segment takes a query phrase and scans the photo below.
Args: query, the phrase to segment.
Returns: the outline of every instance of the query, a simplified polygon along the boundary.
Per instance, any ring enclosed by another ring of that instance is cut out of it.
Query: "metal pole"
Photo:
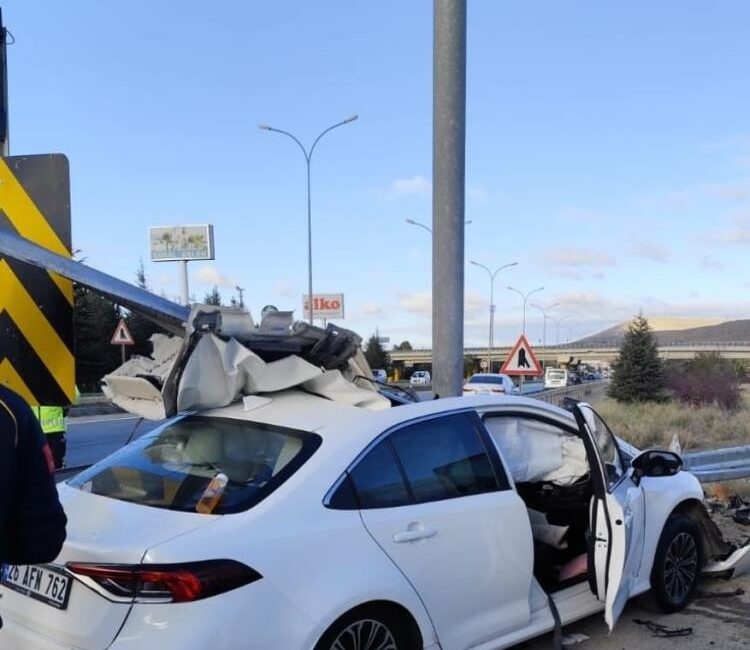
[[[188,264],[187,260],[182,260],[179,262],[181,271],[180,272],[181,300],[184,305],[189,305],[189,296],[188,273]]]
[[[434,0],[433,107],[433,388],[436,394],[443,397],[461,395],[463,382],[464,258],[465,141],[466,96],[466,25],[467,9],[466,0]]]
[[[308,223],[308,298],[310,306],[309,319],[309,324],[313,326],[313,286],[312,263],[312,242],[311,207],[311,160],[309,155],[306,156],[307,168],[307,201]]]
[[[269,126],[268,124],[259,124],[259,129],[275,132],[290,137],[300,148],[305,158],[307,173],[307,201],[308,223],[308,291],[309,313],[309,324],[313,325],[313,291],[312,268],[312,238],[311,215],[311,160],[316,146],[322,137],[332,130],[339,127],[359,119],[357,114],[348,117],[343,120],[332,125],[322,131],[316,138],[308,151],[297,137],[289,132]]]
[[[494,346],[494,313],[495,309],[494,302],[494,283],[495,277],[493,273],[490,282],[490,326],[489,337],[488,360],[488,372],[492,373],[492,353]]]
[[[4,157],[9,155],[9,134],[8,103],[7,64],[7,32],[2,21],[2,12],[0,8],[0,156]]]

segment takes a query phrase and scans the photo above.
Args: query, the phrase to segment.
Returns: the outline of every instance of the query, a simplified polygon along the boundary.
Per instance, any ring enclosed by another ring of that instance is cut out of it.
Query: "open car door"
[[[615,438],[607,426],[589,404],[579,402],[572,407],[588,457],[591,469],[591,478],[594,494],[590,508],[589,574],[591,587],[598,599],[605,603],[605,620],[611,630],[619,617],[635,585],[642,558],[645,526],[645,509],[643,488],[632,480],[632,470],[627,464]]]

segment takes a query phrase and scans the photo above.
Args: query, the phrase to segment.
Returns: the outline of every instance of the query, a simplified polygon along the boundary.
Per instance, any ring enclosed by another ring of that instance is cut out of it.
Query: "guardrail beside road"
[[[737,447],[714,450],[690,452],[681,455],[686,469],[691,472],[702,482],[712,482],[746,478],[750,477],[750,445]]]

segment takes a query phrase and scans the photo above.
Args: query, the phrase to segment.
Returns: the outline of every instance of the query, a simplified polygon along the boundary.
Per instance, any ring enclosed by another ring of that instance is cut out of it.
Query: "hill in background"
[[[660,345],[727,343],[745,343],[750,342],[750,320],[746,319],[741,320],[725,321],[721,319],[704,319],[654,318],[648,321],[654,331]],[[629,323],[625,322],[593,335],[580,339],[575,343],[599,347],[620,346]]]

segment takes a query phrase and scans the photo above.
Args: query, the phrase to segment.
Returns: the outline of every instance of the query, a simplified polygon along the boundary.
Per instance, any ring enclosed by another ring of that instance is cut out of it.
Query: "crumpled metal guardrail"
[[[750,478],[750,445],[714,450],[690,452],[682,454],[685,469],[691,472],[702,482],[711,482],[744,478]]]

